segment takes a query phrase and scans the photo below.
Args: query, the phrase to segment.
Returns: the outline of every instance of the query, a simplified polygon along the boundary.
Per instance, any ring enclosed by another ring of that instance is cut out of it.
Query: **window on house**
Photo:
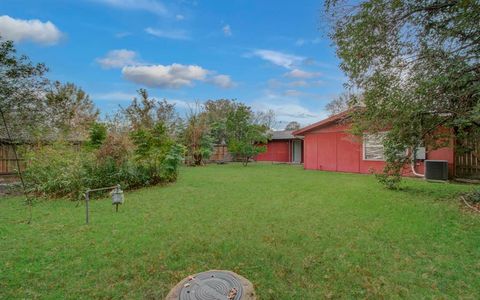
[[[386,135],[386,132],[380,132],[382,133],[370,134],[364,134],[363,141],[363,160],[378,160],[382,161],[385,159],[384,152],[384,148],[383,141]]]

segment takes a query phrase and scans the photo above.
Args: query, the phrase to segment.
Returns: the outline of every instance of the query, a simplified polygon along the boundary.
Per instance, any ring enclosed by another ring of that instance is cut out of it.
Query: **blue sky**
[[[54,80],[73,82],[86,90],[104,114],[113,112],[119,105],[126,106],[141,86],[147,88],[152,96],[175,102],[180,113],[197,100],[233,98],[246,103],[256,110],[274,109],[281,126],[292,119],[304,125],[317,121],[325,116],[324,107],[329,100],[342,92],[345,79],[330,41],[321,28],[322,1],[305,0],[301,1],[239,0],[220,1],[162,0],[44,0],[38,1],[2,0],[0,7],[0,35],[16,41],[19,52],[28,55],[34,62],[44,62],[50,69],[48,77]]]

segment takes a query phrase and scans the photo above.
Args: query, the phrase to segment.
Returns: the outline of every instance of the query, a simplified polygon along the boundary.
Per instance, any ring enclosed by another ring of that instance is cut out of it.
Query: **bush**
[[[80,150],[74,150],[72,146],[65,143],[55,143],[54,145],[46,146],[38,146],[31,151],[27,153],[27,166],[24,175],[28,191],[38,196],[61,197],[67,197],[73,199],[79,199],[82,193],[85,189],[85,179],[87,176],[87,170],[85,166],[89,165],[95,157],[90,153]]]
[[[166,156],[163,163],[164,177],[168,182],[176,181],[178,173],[178,169],[182,162],[187,149],[182,145],[178,144],[174,144],[170,149],[170,150]]]
[[[25,172],[25,178],[29,192],[37,196],[54,198],[55,197],[64,197],[74,200],[80,199],[87,188],[96,188],[112,186],[118,184],[124,189],[130,189],[176,181],[179,166],[183,159],[184,150],[183,146],[174,144],[169,140],[165,142],[160,142],[157,136],[147,132],[148,142],[139,138],[135,141],[143,146],[134,156],[134,150],[139,150],[129,141],[128,137],[110,134],[97,151],[87,147],[78,150],[66,143],[57,143],[53,145],[39,146],[27,154],[28,163]],[[153,144],[148,145],[151,140]]]
[[[104,124],[96,122],[94,123],[93,123],[89,131],[89,139],[86,143],[86,147],[90,148],[91,149],[98,149],[103,143],[107,137],[107,128]]]

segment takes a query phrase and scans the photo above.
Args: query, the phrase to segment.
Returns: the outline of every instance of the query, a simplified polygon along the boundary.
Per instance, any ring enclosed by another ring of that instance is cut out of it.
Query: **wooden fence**
[[[12,145],[8,144],[0,144],[0,175],[12,175],[17,174],[17,161],[16,161]],[[22,158],[22,153],[18,153],[19,155],[19,163],[22,171],[25,167],[25,162]]]
[[[480,141],[469,141],[467,145],[472,151],[464,153],[457,153],[456,158],[456,165],[455,176],[459,178],[480,179]]]
[[[214,162],[227,162],[232,160],[232,158],[228,150],[226,145],[215,145],[214,148],[213,153],[210,158],[209,161]]]

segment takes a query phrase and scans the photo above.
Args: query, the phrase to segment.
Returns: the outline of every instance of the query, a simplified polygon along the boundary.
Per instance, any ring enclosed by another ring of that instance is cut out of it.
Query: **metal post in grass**
[[[118,206],[124,202],[124,196],[119,184],[115,186],[108,187],[93,189],[87,189],[85,193],[86,215],[86,224],[89,224],[89,207],[90,193],[93,192],[111,190],[112,204],[116,206],[116,212],[118,212]]]

